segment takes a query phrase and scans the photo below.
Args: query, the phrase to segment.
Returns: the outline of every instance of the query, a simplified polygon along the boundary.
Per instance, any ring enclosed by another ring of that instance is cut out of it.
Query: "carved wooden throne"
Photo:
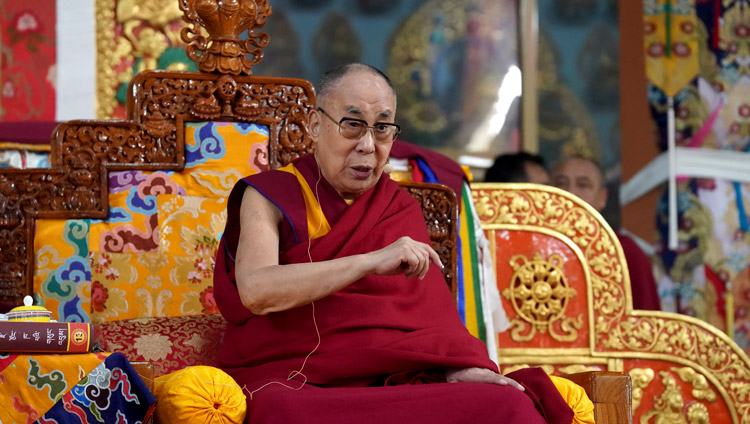
[[[706,323],[687,316],[663,312],[633,310],[629,276],[620,244],[612,230],[595,210],[577,197],[553,187],[529,184],[474,184],[472,188],[473,199],[494,253],[496,271],[505,309],[511,320],[511,329],[499,335],[499,356],[504,372],[526,365],[542,366],[555,373],[566,373],[590,370],[623,371],[632,377],[633,419],[641,423],[750,423],[750,361],[744,352],[722,332]]]
[[[211,293],[214,254],[225,220],[225,198],[240,177],[281,166],[314,149],[303,122],[316,101],[313,86],[306,80],[251,76],[251,67],[262,59],[262,48],[269,41],[265,33],[256,33],[272,12],[267,1],[227,2],[213,8],[202,2],[180,0],[187,27],[181,32],[189,56],[197,63],[201,73],[152,71],[136,75],[128,91],[128,121],[69,121],[58,126],[52,136],[51,169],[3,169],[0,174],[0,300],[17,306],[24,295],[34,293],[59,320],[104,322],[143,317],[165,317],[217,312]],[[422,205],[434,245],[445,265],[445,278],[455,295],[457,199],[449,188],[427,184],[406,184],[402,186]],[[239,35],[247,30],[248,37],[241,41]]]

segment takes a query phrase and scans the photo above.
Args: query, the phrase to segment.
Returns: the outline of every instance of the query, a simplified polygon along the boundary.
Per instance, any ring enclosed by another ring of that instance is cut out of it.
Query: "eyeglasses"
[[[376,122],[371,126],[364,120],[354,118],[344,117],[338,122],[320,107],[316,109],[333,122],[339,127],[339,133],[344,137],[350,139],[358,139],[364,136],[367,130],[372,129],[375,139],[379,141],[391,141],[395,140],[400,132],[400,125],[393,123]]]

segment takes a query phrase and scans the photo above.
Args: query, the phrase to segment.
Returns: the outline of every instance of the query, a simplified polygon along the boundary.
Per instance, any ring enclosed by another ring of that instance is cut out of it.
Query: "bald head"
[[[599,211],[602,211],[606,205],[608,191],[605,185],[604,173],[603,169],[597,162],[583,157],[569,157],[558,162],[551,172],[552,185],[563,189],[576,195],[588,203]]]
[[[362,63],[355,62],[339,66],[331,69],[323,74],[317,86],[318,93],[317,96],[317,105],[323,105],[336,89],[342,78],[352,73],[360,72],[364,72],[372,74],[382,78],[390,89],[395,100],[396,96],[395,88],[389,78],[381,71],[373,66]]]

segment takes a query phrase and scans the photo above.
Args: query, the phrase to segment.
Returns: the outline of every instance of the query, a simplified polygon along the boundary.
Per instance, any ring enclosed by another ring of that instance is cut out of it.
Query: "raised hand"
[[[401,237],[396,241],[389,245],[379,250],[368,253],[366,257],[371,261],[373,274],[386,275],[393,275],[402,273],[408,278],[416,277],[423,279],[429,269],[430,262],[442,268],[439,256],[428,244],[416,241],[408,237]]]

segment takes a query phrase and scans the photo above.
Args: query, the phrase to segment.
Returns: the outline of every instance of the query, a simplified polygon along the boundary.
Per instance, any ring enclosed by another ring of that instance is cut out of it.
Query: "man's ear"
[[[317,140],[320,134],[320,127],[321,123],[320,116],[319,112],[314,109],[309,112],[307,122],[307,128],[308,132],[313,139],[313,140]]]
[[[608,190],[606,186],[602,186],[599,190],[596,196],[596,203],[595,208],[599,211],[603,211],[607,204]]]

